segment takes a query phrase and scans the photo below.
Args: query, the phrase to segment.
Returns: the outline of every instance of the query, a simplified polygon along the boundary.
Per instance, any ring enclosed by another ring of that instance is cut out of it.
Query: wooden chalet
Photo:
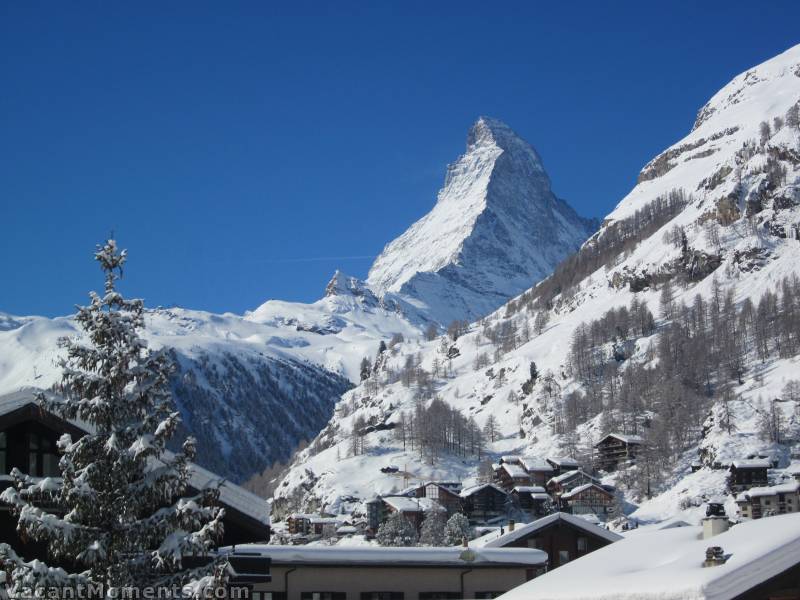
[[[551,512],[552,500],[543,487],[539,486],[518,486],[513,489],[511,493],[512,501],[515,507],[530,514],[535,517],[545,516]]]
[[[445,509],[437,502],[429,498],[416,498],[403,495],[396,496],[385,496],[381,498],[383,507],[379,522],[383,522],[387,517],[393,513],[399,513],[405,518],[418,530],[419,530],[426,515],[431,511],[435,511],[445,513]]]
[[[510,507],[510,498],[508,493],[497,485],[490,483],[486,483],[466,488],[459,493],[462,501],[463,510],[471,522],[485,522],[506,515]]]
[[[564,457],[550,457],[545,460],[552,468],[552,476],[556,477],[566,472],[580,469],[580,464],[575,459]]]
[[[522,465],[518,463],[502,463],[496,473],[497,483],[509,493],[514,487],[521,486],[528,486],[533,485],[532,478]]]
[[[559,500],[562,508],[575,515],[588,514],[593,514],[602,519],[606,518],[614,512],[614,494],[610,491],[594,483],[587,483],[574,488],[568,492],[561,494]]]
[[[576,470],[568,471],[550,479],[547,483],[547,491],[552,495],[560,495],[586,483],[594,483],[600,485],[600,480],[582,470]]]
[[[539,486],[544,486],[549,479],[553,476],[553,466],[544,460],[534,457],[525,456],[520,458],[520,464],[528,475],[531,481],[532,485]]]
[[[736,501],[739,510],[740,516],[744,518],[755,519],[800,511],[800,482],[793,480],[777,485],[765,487],[754,487],[738,494]]]
[[[9,474],[14,467],[34,477],[59,476],[58,462],[60,458],[56,449],[56,442],[61,435],[68,433],[76,440],[87,433],[88,427],[79,422],[68,421],[41,408],[34,397],[39,390],[23,390],[0,397],[0,491],[13,484]],[[220,504],[225,508],[223,545],[228,545],[269,540],[270,534],[268,506],[265,500],[234,484],[225,481],[220,488]],[[8,506],[0,504],[0,540],[7,542],[21,555],[27,559],[47,559],[45,548],[29,542],[25,543],[16,534],[17,519]],[[223,479],[197,465],[191,465],[188,493],[192,494]]]
[[[459,494],[461,488],[460,483],[450,482],[428,482],[419,486],[413,490],[414,496],[418,498],[428,498],[436,502],[446,510],[448,517],[462,511],[462,502]]]
[[[598,460],[600,468],[608,471],[614,470],[622,463],[634,460],[639,450],[644,444],[644,440],[640,436],[617,433],[612,433],[607,435],[596,444],[595,447],[598,453]]]
[[[296,535],[307,535],[311,530],[311,520],[314,515],[295,513],[287,517],[287,530],[289,534]]]
[[[546,552],[549,558],[548,565],[551,570],[617,541],[623,538],[578,516],[557,512],[525,525],[510,526],[509,530],[500,536],[489,535],[493,538],[485,541],[479,538],[473,542],[487,548],[516,547],[541,549]]]
[[[745,459],[733,461],[729,468],[729,487],[732,492],[741,492],[753,487],[764,487],[768,485],[768,470],[772,464],[769,460],[763,459]]]

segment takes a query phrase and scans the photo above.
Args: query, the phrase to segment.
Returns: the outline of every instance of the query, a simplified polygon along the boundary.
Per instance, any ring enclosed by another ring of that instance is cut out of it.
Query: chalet
[[[89,432],[89,426],[77,421],[68,421],[43,409],[36,400],[35,396],[38,391],[29,389],[0,396],[0,487],[0,491],[12,484],[9,474],[14,467],[35,477],[59,476],[58,455],[56,451],[56,440],[65,433],[71,434],[75,440]],[[219,502],[225,509],[223,543],[227,545],[268,540],[270,535],[268,506],[265,500],[246,490],[221,478],[197,465],[191,464],[188,493],[195,493],[204,488],[221,482]],[[17,520],[8,507],[0,505],[0,540],[8,541],[15,550],[26,558],[46,558],[43,547],[21,541],[16,532]]]
[[[561,600],[583,600],[590,598],[609,600],[674,600],[690,598],[697,600],[760,600],[797,599],[800,594],[800,515],[796,513],[743,522],[715,535],[703,526],[676,527],[658,530],[640,530],[611,545],[522,585],[504,596],[504,600],[528,600],[536,598],[557,598]]]
[[[445,513],[445,509],[437,502],[429,498],[414,498],[406,496],[385,496],[382,498],[383,506],[383,513],[379,521],[382,522],[392,513],[399,513],[409,521],[418,531],[427,513],[434,511]]]
[[[580,469],[580,464],[575,459],[563,457],[551,457],[546,459],[548,464],[552,467],[553,472],[552,474],[555,478],[565,472]]]
[[[637,453],[644,443],[643,438],[635,435],[613,433],[607,435],[594,446],[598,452],[598,460],[600,468],[607,470],[615,470],[621,463],[629,461],[635,460]]]
[[[588,514],[596,515],[602,519],[606,518],[614,512],[614,494],[608,490],[594,483],[587,483],[574,488],[571,491],[562,493],[559,500],[562,508],[575,515]]]
[[[508,493],[503,489],[492,483],[485,483],[461,490],[460,495],[464,512],[472,522],[486,522],[492,519],[506,515],[510,507],[510,499]]]
[[[316,536],[323,536],[323,535],[332,537],[338,527],[342,525],[342,520],[332,517],[313,516],[310,520],[311,533]]]
[[[461,511],[462,505],[461,499],[459,495],[461,486],[460,483],[450,482],[428,482],[416,487],[412,491],[414,497],[423,498],[428,498],[440,504],[446,511],[449,516]]]
[[[527,548],[397,547],[287,546],[247,544],[236,548],[236,552],[269,560],[269,576],[252,585],[251,600],[431,600],[465,598],[494,598],[546,572],[547,556],[543,551]]]
[[[296,535],[307,535],[311,530],[311,519],[315,516],[306,514],[294,513],[287,518],[287,530],[289,534]]]
[[[800,509],[800,482],[792,480],[789,482],[767,487],[754,487],[738,494],[736,501],[741,517],[753,519],[781,514],[796,512]]]
[[[545,516],[551,512],[552,500],[543,487],[539,486],[518,486],[512,489],[511,495],[514,506],[529,513],[535,517]]]
[[[600,484],[600,480],[579,469],[565,472],[558,476],[551,478],[547,483],[547,491],[552,495],[560,495],[586,483],[591,483]]]
[[[499,485],[509,492],[516,486],[527,486],[532,485],[532,480],[530,475],[520,463],[502,463],[497,473],[497,478]]]
[[[531,481],[532,485],[537,485],[544,486],[548,480],[553,476],[553,467],[547,461],[533,457],[521,457],[520,464],[528,475]]]
[[[741,492],[753,487],[768,486],[768,470],[771,466],[771,461],[764,459],[744,459],[733,461],[729,468],[729,487],[732,492]]]
[[[508,530],[500,535],[495,533],[472,541],[471,546],[490,548],[501,548],[520,547],[535,548],[545,551],[548,555],[549,568],[554,569],[621,539],[620,536],[577,516],[561,512],[557,512],[525,525],[510,526]]]

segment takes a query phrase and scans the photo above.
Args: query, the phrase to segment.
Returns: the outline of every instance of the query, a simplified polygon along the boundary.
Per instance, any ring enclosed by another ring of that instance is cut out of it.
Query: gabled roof
[[[772,467],[772,463],[768,460],[764,459],[741,459],[732,461],[731,467],[738,469],[768,469]]]
[[[500,493],[507,496],[507,492],[505,490],[493,483],[483,483],[485,484],[480,484],[463,489],[459,494],[461,498],[466,498],[487,488],[491,488]]]
[[[604,441],[609,438],[613,438],[621,441],[627,444],[638,445],[644,444],[644,440],[641,436],[636,435],[617,433],[610,433],[602,438],[595,446],[596,446]]]
[[[786,494],[797,493],[800,489],[800,482],[795,481],[788,482],[772,486],[753,487],[743,492],[736,497],[738,501],[746,500],[749,497],[758,497],[773,496],[779,494]]]
[[[554,467],[544,460],[537,457],[525,456],[520,459],[521,464],[527,472],[552,472]]]
[[[576,477],[581,476],[595,482],[600,480],[580,469],[565,472],[558,476],[552,478],[547,481],[548,485],[552,483],[556,484],[560,484]]]
[[[573,497],[578,495],[583,492],[593,488],[609,496],[613,496],[613,494],[607,490],[600,486],[594,483],[586,483],[575,488],[561,495],[562,499],[568,500]]]
[[[514,478],[524,478],[528,479],[530,477],[528,473],[522,466],[518,464],[514,464],[504,463],[501,468],[501,469],[507,473],[509,477]]]
[[[265,525],[269,525],[269,507],[266,500],[194,463],[190,463],[188,484],[192,489],[199,490],[220,484],[220,502],[247,517]],[[32,388],[25,388],[20,390],[0,397],[0,417],[11,414],[30,405],[36,408],[39,413],[43,413],[34,396],[43,390]],[[57,415],[47,412],[47,418],[55,419],[77,430],[88,433],[92,430],[91,425],[75,420],[65,420]],[[50,398],[57,398],[51,392],[45,392]],[[164,456],[170,456],[168,451]]]
[[[487,542],[484,547],[504,547],[515,541],[536,533],[548,527],[562,523],[567,524],[586,533],[610,542],[615,542],[623,538],[622,537],[577,516],[561,512],[556,512],[526,525],[518,526],[515,529]]]
[[[446,511],[441,505],[429,498],[411,498],[404,496],[390,496],[383,497],[383,501],[399,513],[414,513],[432,511]]]
[[[540,486],[515,486],[512,491],[519,493],[546,493],[545,489]]]
[[[503,596],[504,600],[529,600],[533,598],[546,598],[550,600],[679,600],[731,600],[800,563],[800,514],[794,513],[744,522],[710,539],[701,539],[701,527],[682,527],[653,531],[641,531],[607,547],[599,549],[516,588]],[[706,549],[710,546],[720,546],[728,557],[726,563],[703,569]]]
[[[561,468],[577,469],[581,465],[575,459],[563,457],[549,457],[545,460]]]

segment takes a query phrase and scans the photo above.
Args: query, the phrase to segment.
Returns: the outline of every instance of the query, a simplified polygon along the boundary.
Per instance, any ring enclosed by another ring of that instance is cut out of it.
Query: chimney
[[[724,550],[719,546],[712,546],[707,548],[705,561],[703,563],[702,567],[711,567],[720,565],[725,563],[727,559],[724,554]]]
[[[509,532],[513,532],[515,529],[515,522],[512,518],[508,523],[508,530]]]
[[[730,524],[726,515],[722,501],[711,500],[708,504],[705,518],[702,521],[703,528],[702,539],[708,539],[725,532],[729,529]]]

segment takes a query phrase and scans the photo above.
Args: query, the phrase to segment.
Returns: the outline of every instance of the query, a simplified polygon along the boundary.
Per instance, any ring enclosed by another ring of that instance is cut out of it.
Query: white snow
[[[532,598],[551,600],[729,600],[800,562],[800,515],[792,514],[757,520],[737,525],[727,532],[706,540],[700,538],[702,527],[677,527],[664,530],[640,532],[556,569],[503,595],[504,600],[526,600]],[[705,552],[709,546],[721,546],[727,558],[725,564],[704,568]]]

